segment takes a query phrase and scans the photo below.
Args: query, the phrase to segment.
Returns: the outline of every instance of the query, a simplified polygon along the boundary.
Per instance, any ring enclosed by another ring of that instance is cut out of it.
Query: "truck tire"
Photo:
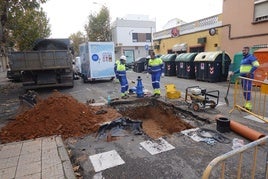
[[[86,76],[81,77],[83,78],[83,82],[86,83],[88,82],[88,80]]]

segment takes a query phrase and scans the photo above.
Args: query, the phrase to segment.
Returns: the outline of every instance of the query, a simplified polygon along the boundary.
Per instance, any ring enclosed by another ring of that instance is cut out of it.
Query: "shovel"
[[[229,102],[227,97],[229,92],[231,81],[230,79],[229,81],[227,90],[226,95],[224,98],[227,106],[229,106]]]

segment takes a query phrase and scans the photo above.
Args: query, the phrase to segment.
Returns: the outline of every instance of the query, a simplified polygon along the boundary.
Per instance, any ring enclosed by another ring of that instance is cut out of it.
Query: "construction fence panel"
[[[268,178],[268,149],[267,151],[268,146],[267,144],[268,140],[268,136],[262,138],[241,147],[230,151],[230,152],[226,153],[215,158],[209,163],[203,173],[202,178],[203,179],[222,178],[220,179],[229,178],[235,178],[239,179],[248,178]],[[252,160],[248,160],[251,157]],[[247,157],[247,160],[243,160],[246,159]]]
[[[256,80],[239,76],[236,80],[234,87],[234,104],[232,110],[229,112],[231,113],[235,110],[243,111],[250,114],[267,123],[268,123],[268,117],[267,119],[268,113],[268,107],[267,103],[268,97],[268,82],[267,80],[263,81]],[[250,102],[252,106],[252,109],[248,109],[244,107],[247,101],[251,101]]]

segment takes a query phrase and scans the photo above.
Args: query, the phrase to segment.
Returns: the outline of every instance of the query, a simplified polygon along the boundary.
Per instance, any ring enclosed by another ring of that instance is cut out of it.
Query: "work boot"
[[[244,104],[243,108],[247,109],[248,111],[252,111],[252,103],[251,105],[250,101],[248,101]]]

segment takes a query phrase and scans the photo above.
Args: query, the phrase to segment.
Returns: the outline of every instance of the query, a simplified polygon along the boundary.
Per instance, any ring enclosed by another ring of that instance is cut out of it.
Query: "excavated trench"
[[[144,99],[133,100],[126,103],[117,102],[110,104],[123,116],[127,117],[133,120],[137,120],[142,121],[142,128],[145,133],[150,137],[154,139],[164,136],[167,136],[184,130],[202,126],[211,122],[208,121],[210,120],[204,119],[194,114],[191,112],[183,109],[178,106],[172,104],[165,101],[153,99],[144,98]]]

